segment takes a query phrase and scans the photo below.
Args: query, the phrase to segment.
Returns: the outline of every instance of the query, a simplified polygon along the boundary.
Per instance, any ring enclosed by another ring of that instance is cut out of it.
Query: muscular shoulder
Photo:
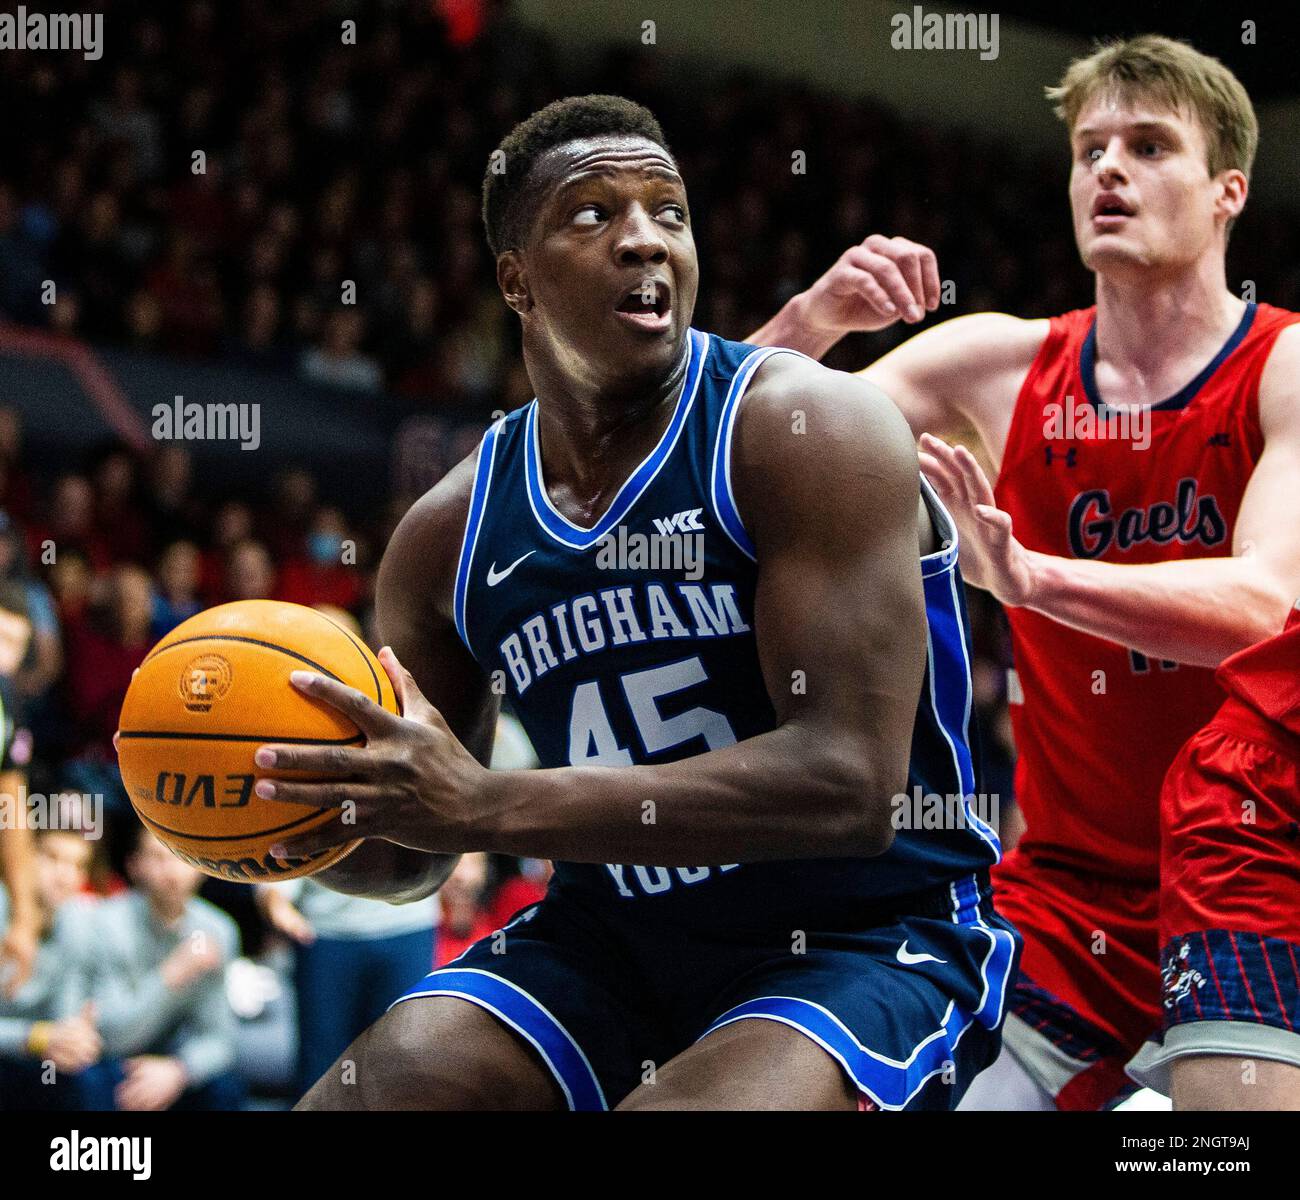
[[[880,388],[860,376],[847,374],[792,355],[774,355],[761,366],[742,401],[732,448],[732,475],[742,519],[756,526],[798,520],[802,511],[822,511],[828,502],[853,510],[846,515],[859,522],[868,505],[879,515],[894,504],[915,507],[918,485],[918,465],[912,436],[902,414]]]
[[[450,619],[456,569],[467,517],[479,452],[477,448],[412,505],[393,532],[381,564],[378,587],[388,596],[398,593],[429,598],[438,612]]]

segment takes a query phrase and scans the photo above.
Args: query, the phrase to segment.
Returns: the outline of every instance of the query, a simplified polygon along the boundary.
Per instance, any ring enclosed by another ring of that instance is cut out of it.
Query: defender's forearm
[[[892,839],[890,799],[906,786],[906,757],[895,755],[884,769],[845,746],[827,746],[805,727],[789,724],[747,741],[663,766],[583,767],[492,773],[486,808],[494,813],[484,850],[577,862],[625,862],[669,867],[780,859],[878,855]]]
[[[1228,656],[1280,631],[1294,598],[1280,581],[1250,557],[1222,557],[1138,565],[1128,565],[1071,559],[1029,551],[1033,581],[1032,597],[1026,606],[1074,628],[1118,643],[1148,656],[1214,669]]]

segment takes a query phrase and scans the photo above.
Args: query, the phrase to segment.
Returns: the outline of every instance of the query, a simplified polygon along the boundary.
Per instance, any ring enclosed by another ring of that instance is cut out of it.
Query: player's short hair
[[[1219,60],[1204,54],[1187,43],[1155,34],[1101,44],[1091,55],[1071,62],[1059,84],[1045,91],[1056,113],[1071,130],[1084,107],[1095,98],[1111,93],[1126,97],[1144,97],[1175,111],[1187,111],[1201,124],[1207,143],[1207,167],[1212,177],[1227,169],[1238,169],[1249,179],[1258,143],[1258,123],[1249,95],[1234,74]]]
[[[539,197],[530,186],[533,168],[539,158],[556,146],[581,138],[605,135],[629,135],[643,137],[672,154],[657,118],[643,106],[619,96],[594,94],[564,98],[547,105],[513,127],[489,158],[482,185],[482,215],[488,243],[493,255],[517,246],[526,234]]]

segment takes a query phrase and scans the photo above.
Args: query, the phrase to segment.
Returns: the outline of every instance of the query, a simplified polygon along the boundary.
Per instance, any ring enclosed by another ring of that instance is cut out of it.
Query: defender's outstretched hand
[[[384,647],[378,656],[395,689],[403,715],[392,714],[355,689],[308,671],[293,671],[290,682],[307,696],[334,706],[366,734],[365,746],[309,746],[270,744],[259,747],[254,758],[258,767],[280,771],[309,771],[326,777],[310,782],[260,778],[255,786],[256,795],[268,799],[339,810],[339,819],[272,848],[277,857],[304,856],[360,838],[381,838],[416,850],[452,852],[475,849],[474,838],[480,828],[482,784],[488,773],[451,732],[440,713],[430,704],[390,648]]]
[[[961,541],[959,563],[963,577],[973,585],[988,591],[1006,606],[1030,605],[1033,591],[1032,554],[1013,536],[1011,515],[997,507],[992,487],[975,457],[963,446],[953,447],[928,433],[919,439],[919,461],[924,472],[955,521]]]

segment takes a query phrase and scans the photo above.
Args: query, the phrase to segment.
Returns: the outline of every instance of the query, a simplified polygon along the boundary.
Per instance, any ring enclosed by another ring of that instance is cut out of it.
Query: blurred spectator
[[[70,551],[80,553],[95,574],[106,570],[112,561],[110,551],[96,528],[95,493],[89,480],[81,475],[69,473],[61,476],[55,482],[48,506],[47,522],[34,524],[29,529],[29,549],[32,560],[43,563],[51,561],[44,553],[48,546],[56,558]]]
[[[66,684],[71,753],[65,772],[79,791],[103,795],[112,804],[125,812],[126,799],[117,772],[112,737],[117,728],[118,716],[133,671],[142,662],[152,643],[150,633],[153,608],[151,581],[146,571],[131,565],[118,565],[109,574],[103,602],[80,617],[68,619],[65,631],[68,669]]]
[[[29,523],[35,514],[35,502],[29,473],[23,458],[23,418],[18,409],[7,405],[0,405],[0,504],[12,518],[22,523]]]
[[[382,384],[382,374],[376,361],[360,351],[364,330],[364,317],[353,308],[332,311],[325,319],[324,334],[321,344],[306,351],[299,366],[303,377],[321,384],[367,392],[378,392]]]
[[[283,565],[279,575],[278,599],[308,606],[326,605],[352,610],[361,595],[362,584],[357,566],[355,540],[349,538],[347,525],[340,510],[322,506],[317,512],[306,537],[306,558],[291,560]]]
[[[150,635],[153,641],[159,640],[178,625],[200,611],[203,606],[197,595],[200,573],[200,557],[197,547],[190,541],[175,541],[164,550],[157,567],[158,588],[153,597]]]
[[[275,590],[276,571],[270,556],[262,543],[249,539],[238,543],[230,550],[227,562],[223,600],[228,601],[271,598]]]
[[[151,557],[150,532],[140,491],[137,462],[132,453],[120,445],[112,444],[101,449],[96,455],[91,474],[91,481],[94,494],[94,527],[112,562],[127,561],[144,565]]]
[[[166,443],[159,446],[150,464],[146,508],[154,548],[159,549],[176,540],[194,541],[201,537],[204,515],[203,505],[193,493],[193,465],[189,448],[181,443]]]
[[[223,912],[195,895],[201,876],[141,827],[126,866],[133,891],[101,902],[94,915],[95,952],[91,994],[104,1043],[105,1062],[92,1070],[96,1108],[127,1110],[223,1110],[240,1108],[244,1087],[230,1069],[235,1057],[236,1020],[225,995],[224,970],[238,952],[238,934],[234,922]]]
[[[31,976],[12,998],[0,993],[0,1110],[83,1109],[93,1102],[84,1072],[101,1058],[102,1045],[93,1004],[89,1002],[89,971],[97,948],[92,925],[93,909],[80,895],[86,881],[92,844],[78,831],[41,830],[36,838],[36,885],[39,916],[39,943]],[[0,929],[7,924],[8,893],[0,887]]]
[[[250,505],[243,500],[231,499],[221,504],[214,517],[210,536],[206,542],[202,557],[200,592],[208,605],[219,602],[224,592],[227,566],[231,552],[236,545],[252,537],[253,529],[253,513]]]
[[[437,936],[436,965],[444,965],[466,951],[473,943],[494,932],[497,927],[483,903],[487,887],[488,861],[486,853],[468,853],[463,855],[438,893],[442,917]]]

